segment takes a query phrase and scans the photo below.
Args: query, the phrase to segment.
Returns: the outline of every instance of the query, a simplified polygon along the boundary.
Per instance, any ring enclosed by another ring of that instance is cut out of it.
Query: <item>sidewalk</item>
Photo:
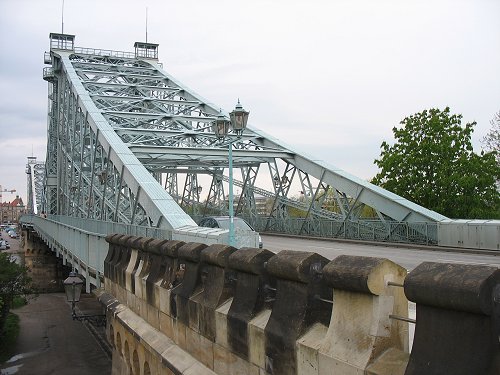
[[[27,305],[12,311],[20,317],[20,335],[16,344],[15,355],[6,363],[2,365],[0,371],[0,375],[68,375],[102,375],[111,374],[111,360],[96,339],[82,322],[71,320],[71,307],[62,292],[52,294],[42,294],[34,300],[29,301]],[[92,295],[82,296],[83,305],[92,306]]]

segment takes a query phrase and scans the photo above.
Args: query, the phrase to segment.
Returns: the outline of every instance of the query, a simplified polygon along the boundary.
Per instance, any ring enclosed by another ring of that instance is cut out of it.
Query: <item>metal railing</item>
[[[122,58],[135,58],[135,53],[131,52],[117,51],[112,50],[100,49],[80,47],[75,47],[74,49],[75,53],[98,56],[106,56]]]
[[[302,218],[288,218],[279,220],[275,218],[259,217],[253,219],[244,215],[238,215],[250,223],[257,232],[273,232],[292,235],[310,236],[356,240],[364,241],[385,242],[404,243],[426,245],[436,245],[438,242],[438,228],[437,223],[429,222],[420,222],[416,223],[402,222],[382,222],[373,220],[343,221],[324,219],[309,220]],[[202,216],[197,216],[193,218],[197,223]]]
[[[90,292],[90,284],[100,287],[104,272],[104,262],[109,248],[105,238],[108,234],[115,233],[164,239],[172,239],[172,231],[162,229],[88,219],[53,215],[48,218],[41,217],[36,215],[23,215],[20,220],[22,225],[31,226],[51,249],[62,255],[65,263],[68,262],[86,278],[87,282],[86,289]]]

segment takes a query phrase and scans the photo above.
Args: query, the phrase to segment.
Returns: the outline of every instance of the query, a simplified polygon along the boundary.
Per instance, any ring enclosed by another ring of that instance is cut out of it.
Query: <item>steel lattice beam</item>
[[[163,70],[158,61],[120,52],[85,49],[66,50],[52,49],[52,66],[43,73],[49,84],[49,109],[45,199],[47,209],[54,213],[172,228],[195,223],[179,206],[191,207],[192,213],[222,212],[227,209],[226,192],[228,170],[227,147],[232,143],[234,159],[233,164],[240,172],[242,178],[234,183],[242,190],[236,201],[236,212],[249,215],[253,221],[264,215],[269,229],[280,229],[292,210],[297,210],[303,215],[302,232],[312,227],[319,228],[318,219],[328,219],[342,223],[363,221],[363,211],[367,206],[375,215],[370,221],[362,222],[363,227],[378,228],[388,221],[427,222],[442,221],[444,217],[327,164],[310,157],[249,125],[241,137],[231,134],[223,141],[213,133],[212,122],[220,113],[220,109],[189,89]],[[205,201],[200,194],[203,183],[207,188]],[[301,189],[303,197],[292,195],[295,188]],[[258,202],[264,202],[265,208],[257,208]]]

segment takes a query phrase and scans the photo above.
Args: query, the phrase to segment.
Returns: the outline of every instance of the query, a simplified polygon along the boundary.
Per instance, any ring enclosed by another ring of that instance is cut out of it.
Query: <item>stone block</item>
[[[366,371],[366,375],[404,375],[408,363],[409,357],[409,353],[404,352],[393,348],[391,348],[386,351],[374,361],[371,365],[367,367]]]
[[[183,375],[217,375],[216,373],[204,366],[199,363],[194,363],[193,365],[188,368],[184,373],[183,371]]]
[[[230,349],[228,341],[228,312],[231,306],[233,300],[232,298],[218,308],[215,313],[216,319],[216,343],[225,348]]]
[[[315,323],[310,330],[297,341],[297,373],[303,375],[319,375],[319,368],[318,351],[326,335],[328,327],[320,323]]]
[[[125,270],[125,281],[126,289],[134,294],[135,290],[135,284],[134,273],[136,265],[138,261],[138,251],[136,250],[131,250],[130,259],[126,269]]]
[[[296,373],[297,360],[296,351],[296,342],[316,321],[327,325],[330,318],[332,305],[319,300],[316,296],[326,298],[329,291],[327,286],[322,283],[319,275],[323,267],[328,263],[327,259],[315,253],[298,251],[282,251],[269,259],[266,269],[270,275],[276,278],[276,297],[272,307],[272,312],[268,323],[265,328],[266,370],[275,375],[285,375],[291,373]]]
[[[159,310],[155,307],[148,304],[146,304],[147,314],[147,320],[150,325],[159,330]]]
[[[226,348],[216,344],[214,346],[214,370],[216,374],[223,375],[259,375],[259,368],[247,361],[239,357]]]
[[[168,315],[160,311],[159,312],[159,330],[168,337],[174,341],[175,341],[174,336],[175,338],[174,327],[174,319]]]
[[[187,348],[186,339],[186,331],[188,327],[178,320],[174,320],[174,340],[177,345],[181,348],[185,349]]]
[[[168,289],[164,287],[157,287],[158,291],[159,308],[161,312],[170,316],[171,316],[171,289]]]
[[[408,323],[389,318],[391,314],[407,318],[408,312],[408,302],[401,287],[389,286],[389,282],[403,283],[406,273],[405,269],[387,259],[381,258],[342,255],[336,258],[323,268],[323,278],[325,282],[333,287],[334,305],[327,334],[319,351],[320,355],[320,369],[334,368],[341,373],[347,375],[363,373],[366,368],[378,357],[388,349],[393,348],[403,351],[408,351]]]
[[[409,299],[416,303],[416,323],[413,347],[405,374],[410,375],[422,374],[433,375],[447,373],[456,375],[483,374],[500,374],[500,348],[499,344],[500,326],[500,271],[499,267],[488,266],[425,262],[414,268],[405,280],[404,290]]]
[[[261,369],[265,369],[265,360],[266,356],[265,349],[265,328],[268,322],[271,315],[271,310],[265,309],[249,322],[248,328],[249,348],[249,361]]]
[[[127,291],[126,296],[126,301],[124,302],[130,309],[135,310],[135,298],[136,298],[134,294],[129,291]]]
[[[213,347],[214,343],[203,336],[199,333],[188,328],[186,330],[186,350],[191,354],[199,361],[212,370],[214,367],[214,349]]]
[[[173,346],[161,353],[162,360],[162,364],[170,370],[176,374],[183,374],[188,368],[192,366],[196,363],[196,359],[194,358],[188,353],[177,346]]]
[[[319,371],[318,374],[321,375],[364,375],[364,370],[345,362],[320,352],[319,351],[318,356]]]

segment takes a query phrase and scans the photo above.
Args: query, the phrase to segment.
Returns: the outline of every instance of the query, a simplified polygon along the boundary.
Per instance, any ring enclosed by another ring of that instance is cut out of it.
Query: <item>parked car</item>
[[[9,233],[9,236],[12,238],[18,238],[18,237],[17,233],[13,230],[12,229]]]
[[[6,244],[4,240],[0,240],[0,250],[5,250],[7,249]]]
[[[213,217],[205,217],[200,220],[198,225],[202,227],[214,228],[229,229],[230,220],[229,216],[215,216]],[[241,230],[256,231],[243,219],[238,217],[234,217],[233,221],[235,230]],[[263,248],[263,244],[260,234],[259,237],[259,248]]]

